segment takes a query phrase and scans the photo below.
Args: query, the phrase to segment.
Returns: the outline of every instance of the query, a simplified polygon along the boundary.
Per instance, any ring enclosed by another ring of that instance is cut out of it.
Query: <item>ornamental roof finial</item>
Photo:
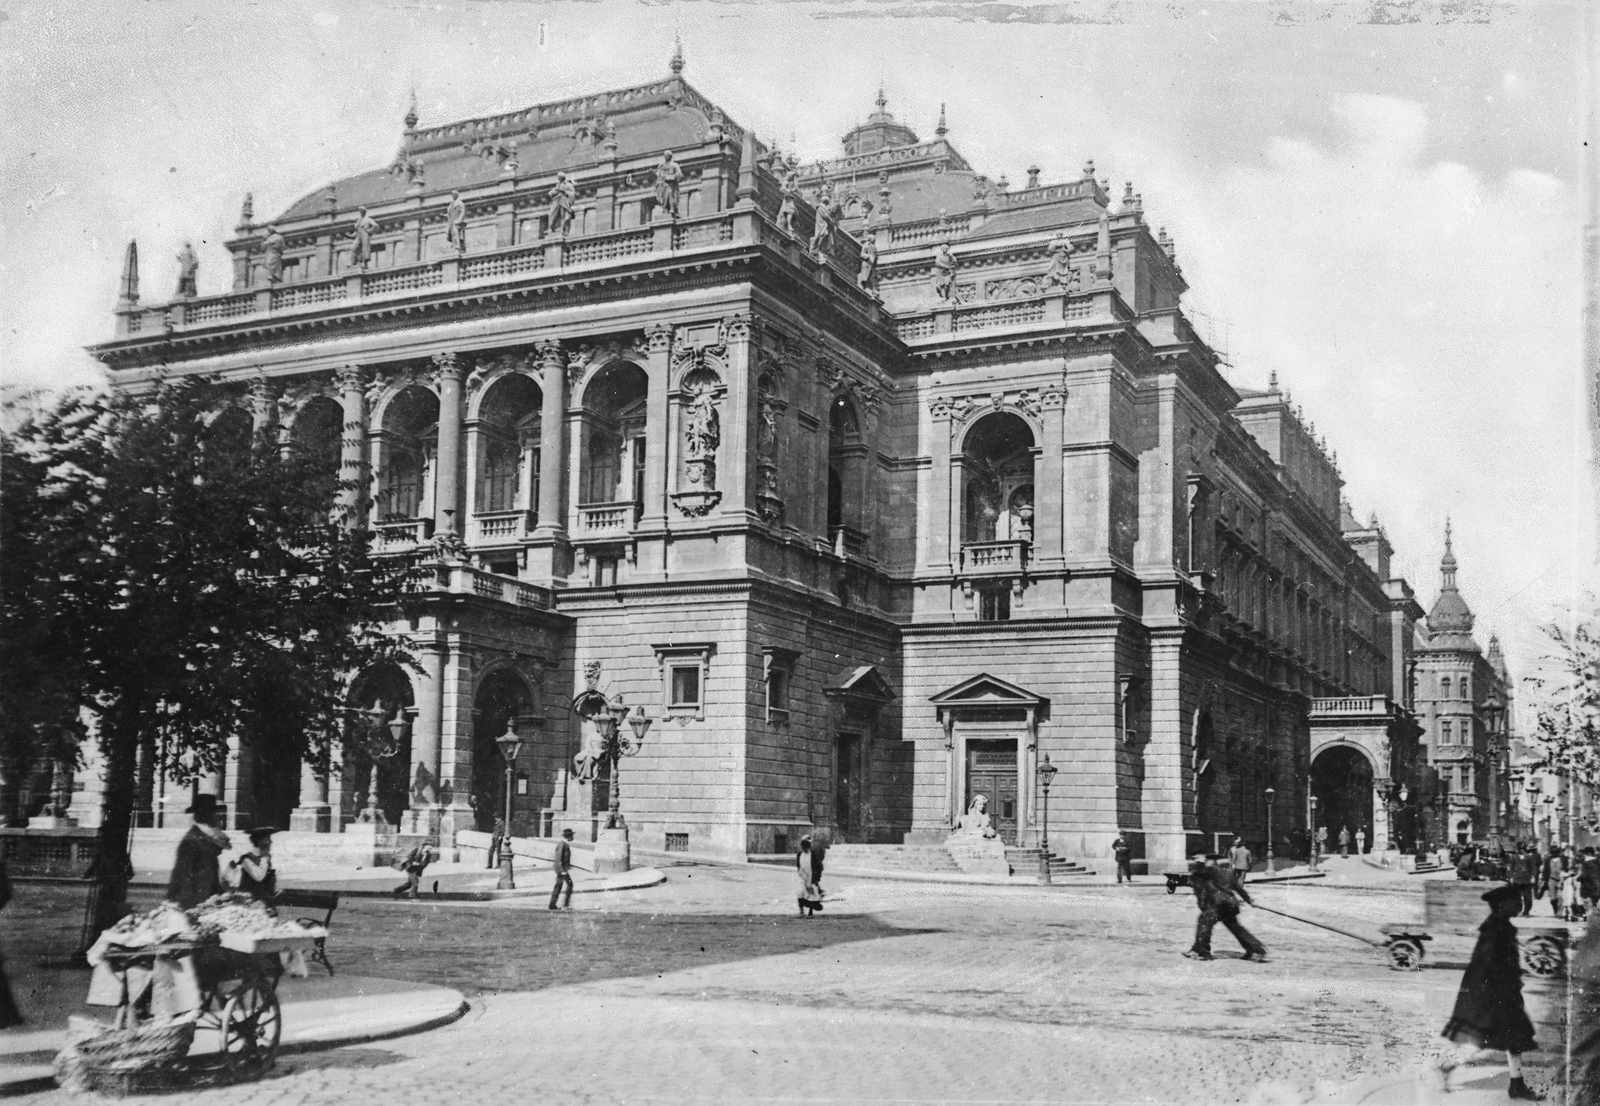
[[[682,48],[681,38],[675,35],[675,47],[673,55],[670,62],[670,69],[674,76],[681,75],[685,65],[685,61]]]
[[[419,120],[417,98],[414,87],[411,91],[408,110],[404,118],[404,122],[405,128],[409,131],[415,129]]]
[[[935,129],[935,133],[938,138],[943,139],[947,132],[945,104],[941,102],[939,118]]]
[[[124,267],[119,289],[119,304],[126,306],[137,304],[139,299],[138,257],[136,241],[131,239],[126,250]]]
[[[239,228],[250,228],[253,224],[253,197],[252,193],[247,192],[242,203]]]
[[[1090,180],[1094,180],[1095,170],[1095,165],[1093,159],[1091,158],[1085,161],[1083,169],[1083,179]]]
[[[886,110],[887,101],[883,85],[880,81],[880,85],[875,103],[880,113]]]

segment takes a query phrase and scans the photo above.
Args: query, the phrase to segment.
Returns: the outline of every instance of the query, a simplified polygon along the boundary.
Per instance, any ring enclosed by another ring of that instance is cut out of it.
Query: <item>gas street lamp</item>
[[[495,739],[506,761],[504,825],[505,829],[500,852],[500,872],[497,889],[506,890],[515,888],[511,845],[515,762],[521,750],[523,740],[515,731],[514,719],[508,719],[506,732]]]
[[[1052,884],[1048,831],[1049,802],[1048,797],[1051,784],[1058,770],[1051,762],[1047,752],[1037,770],[1043,789],[1044,794],[1041,843],[1040,882],[1044,884]]]
[[[1317,869],[1320,850],[1320,844],[1317,832],[1317,814],[1318,800],[1315,795],[1310,795],[1309,800],[1310,815],[1308,836],[1309,841],[1310,865],[1313,871]]]

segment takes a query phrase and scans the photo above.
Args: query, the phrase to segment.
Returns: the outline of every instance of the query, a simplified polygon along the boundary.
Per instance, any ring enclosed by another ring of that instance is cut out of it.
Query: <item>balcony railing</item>
[[[867,535],[856,529],[846,526],[835,527],[831,534],[833,553],[841,558],[849,556],[862,557],[867,553]]]
[[[550,269],[619,261],[638,256],[715,247],[735,241],[737,211],[725,211],[654,225],[525,242],[509,247],[370,271],[352,270],[311,281],[234,290],[224,295],[183,299],[157,305],[136,306],[119,311],[119,334],[163,333],[169,325],[175,330],[214,325],[239,319],[360,302],[373,297],[415,293],[453,284],[516,280]],[[854,259],[841,254],[840,265],[854,264]]]
[[[1388,715],[1391,701],[1385,696],[1358,696],[1356,697],[1333,697],[1312,699],[1309,715]]]
[[[1069,294],[1059,291],[1014,298],[977,298],[961,304],[953,304],[897,314],[894,325],[901,340],[909,343],[961,334],[1020,327],[1080,325],[1113,321],[1114,307],[1108,290]]]
[[[962,573],[970,575],[1014,575],[1025,569],[1028,552],[1028,542],[1020,540],[995,542],[965,543],[961,547],[961,557]]]
[[[586,537],[624,536],[631,532],[637,523],[639,511],[638,505],[630,501],[590,504],[580,504],[578,508],[580,534]]]
[[[511,543],[528,536],[535,523],[532,512],[521,510],[512,511],[481,512],[473,516],[469,539],[469,544],[490,543]]]
[[[431,576],[424,578],[419,590],[460,594],[468,594],[525,608],[547,610],[551,607],[550,594],[546,589],[463,563],[436,565]]]
[[[394,553],[414,549],[424,544],[431,538],[433,530],[433,520],[428,518],[409,519],[379,522],[373,525],[375,536],[373,551],[379,553]]]

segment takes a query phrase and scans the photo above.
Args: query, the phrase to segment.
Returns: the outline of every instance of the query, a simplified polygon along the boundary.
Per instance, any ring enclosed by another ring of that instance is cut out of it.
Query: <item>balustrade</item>
[[[379,522],[374,525],[374,551],[380,553],[400,552],[416,548],[428,541],[432,533],[432,520],[425,518]]]
[[[591,504],[579,504],[579,533],[589,537],[623,535],[631,531],[637,523],[640,507],[632,501]]]
[[[501,543],[517,541],[528,535],[535,523],[527,511],[516,510],[496,512],[481,512],[473,516],[469,540],[473,543]]]
[[[1015,575],[1025,568],[1028,551],[1028,543],[1021,540],[973,543],[964,543],[961,547],[961,568],[963,573],[969,575]]]

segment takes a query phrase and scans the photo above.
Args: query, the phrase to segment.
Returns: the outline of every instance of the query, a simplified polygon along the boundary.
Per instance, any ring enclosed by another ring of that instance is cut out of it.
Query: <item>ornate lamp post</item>
[[[506,732],[495,739],[506,761],[504,822],[505,832],[500,851],[500,873],[497,885],[498,889],[506,890],[515,888],[511,845],[514,785],[514,766],[524,741],[515,731],[514,719],[508,719]]]
[[[357,815],[357,823],[385,826],[387,822],[377,802],[378,782],[380,761],[388,759],[397,753],[405,737],[409,722],[405,716],[405,709],[402,705],[385,726],[380,720],[385,712],[380,705],[368,713],[373,716],[372,739],[369,749],[372,759],[364,807]],[[385,728],[388,732],[387,739],[382,736]]]
[[[644,715],[642,707],[634,717],[628,718],[629,708],[621,705],[619,713],[609,708],[594,715],[592,719],[600,739],[600,756],[610,764],[610,792],[606,829],[626,829],[625,819],[620,811],[619,765],[622,757],[638,755],[653,720]],[[625,718],[632,733],[631,737],[618,725]]]
[[[1049,789],[1058,770],[1051,762],[1047,752],[1037,770],[1044,793],[1041,842],[1040,882],[1044,884],[1052,884],[1048,833]]]
[[[1275,789],[1269,786],[1265,790],[1267,831],[1266,850],[1266,868],[1268,875],[1272,875],[1273,869],[1274,846],[1273,841],[1273,812]]]
[[[1553,795],[1545,795],[1542,800],[1545,813],[1545,829],[1547,840],[1547,846],[1553,853],[1558,845],[1558,841],[1555,826],[1554,804],[1557,798]]]
[[[1436,834],[1440,847],[1448,847],[1448,828],[1446,822],[1448,803],[1448,795],[1442,787],[1434,793],[1433,803],[1435,810],[1435,816]]]

